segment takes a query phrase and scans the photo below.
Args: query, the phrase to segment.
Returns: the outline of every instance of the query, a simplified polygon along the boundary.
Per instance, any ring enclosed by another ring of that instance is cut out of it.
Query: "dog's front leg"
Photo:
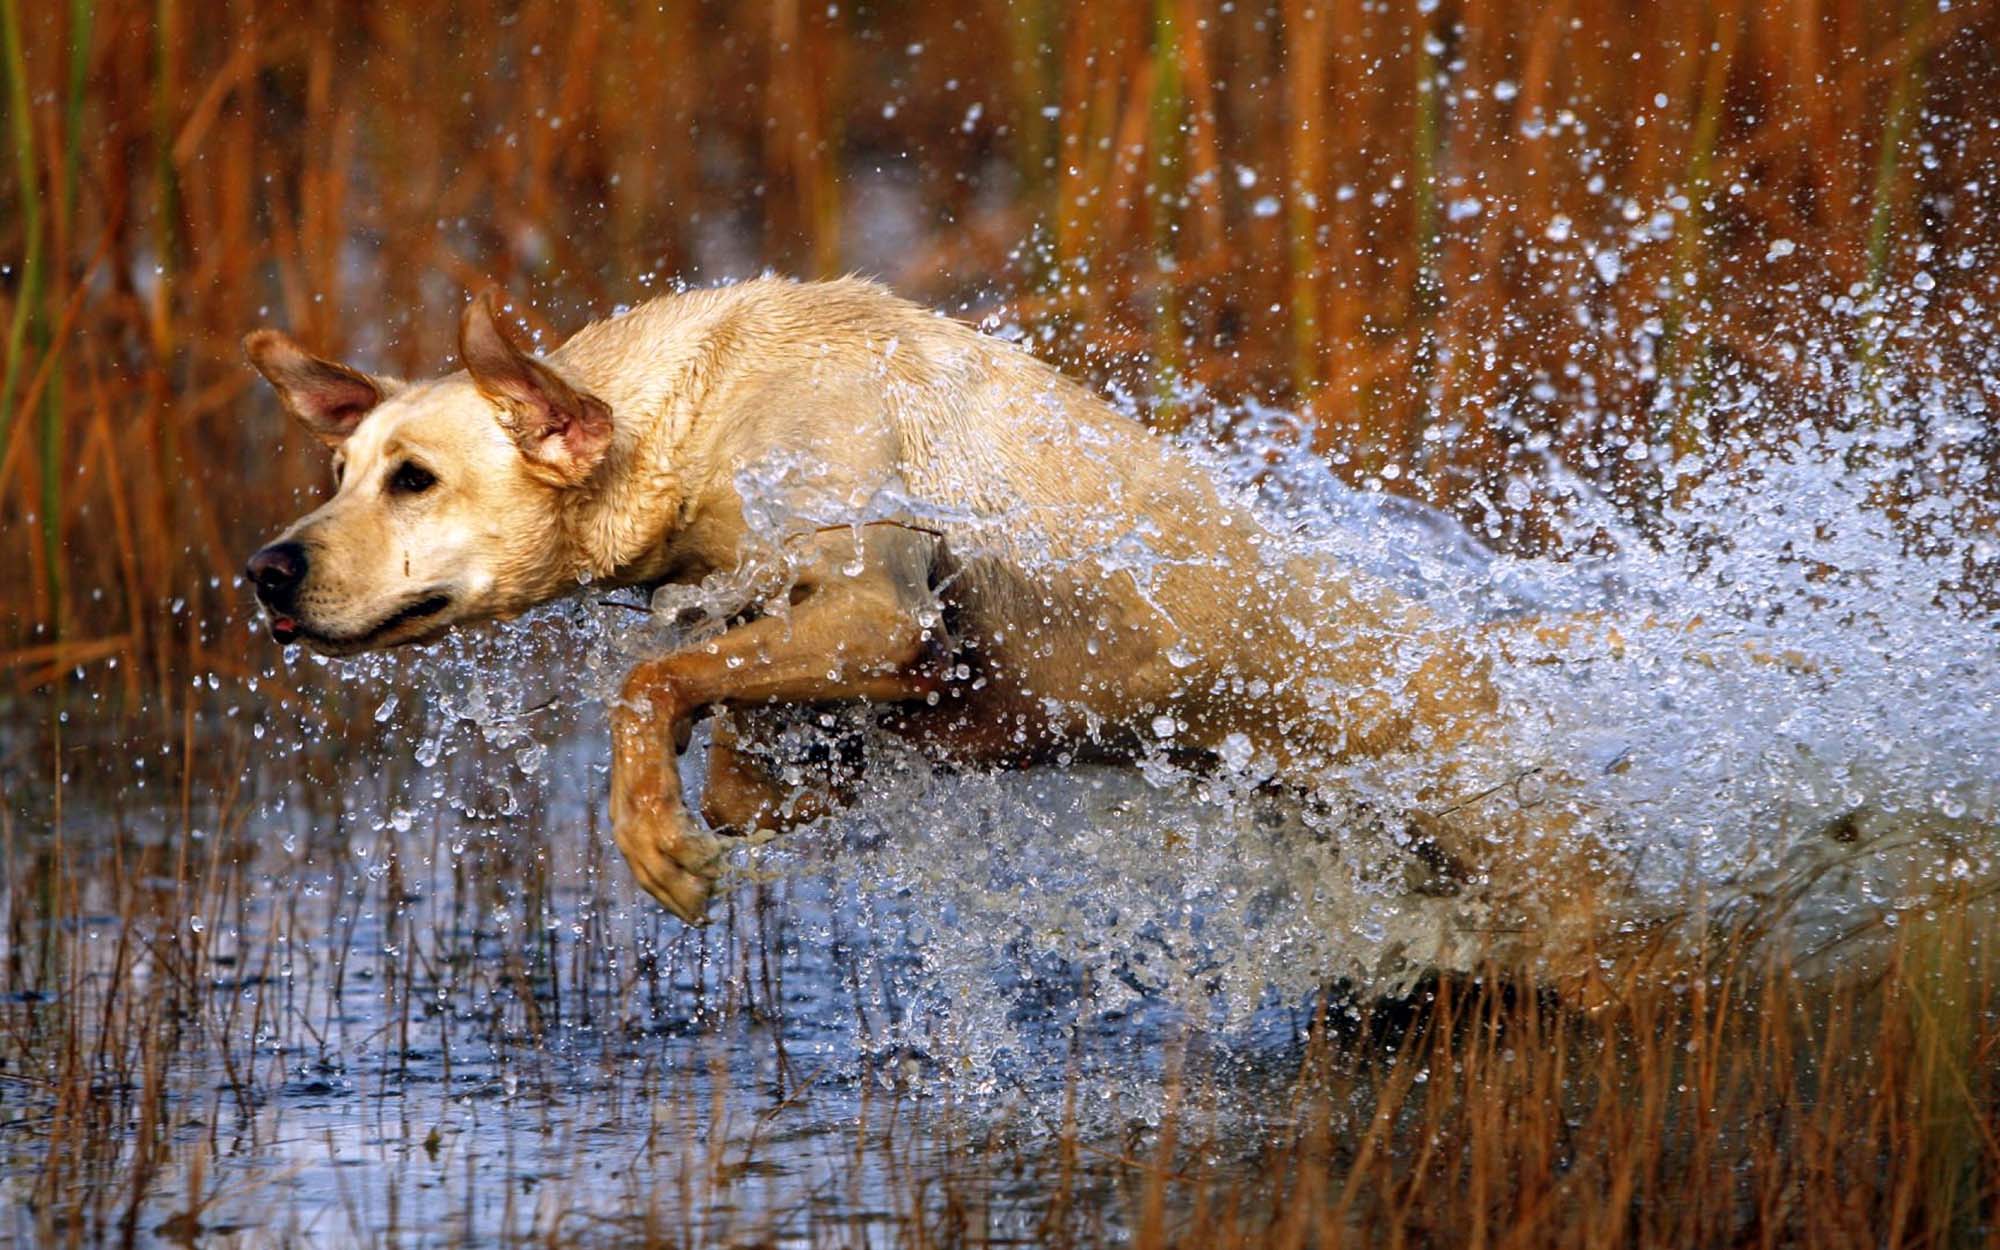
[[[631,672],[612,715],[613,765],[611,810],[614,836],[643,888],[685,921],[701,922],[712,880],[718,875],[723,842],[695,821],[685,803],[676,763],[666,744],[683,739],[685,724],[709,706],[862,701],[899,702],[920,698],[935,689],[935,679],[919,669],[929,645],[916,610],[926,590],[927,559],[908,530],[871,531],[860,574],[848,575],[854,548],[849,537],[828,543],[828,557],[792,592],[799,597],[786,614],[758,618],[697,646],[642,663]]]
[[[841,769],[836,761],[827,761],[824,773],[796,786],[780,781],[767,762],[758,757],[727,718],[721,718],[714,727],[700,812],[709,829],[728,836],[766,838],[814,821],[849,801],[850,795],[840,782]]]
[[[611,716],[613,749],[610,809],[614,838],[642,888],[687,923],[701,923],[711,881],[720,868],[721,841],[694,822],[685,808],[676,762],[666,754],[666,741],[679,741],[695,705],[673,673],[663,667],[671,657],[638,666],[629,676]]]

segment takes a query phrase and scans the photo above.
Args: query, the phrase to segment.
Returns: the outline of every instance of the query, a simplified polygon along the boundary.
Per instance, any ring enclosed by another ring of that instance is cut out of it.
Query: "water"
[[[1069,961],[979,915],[984,931],[945,932],[929,898],[944,863],[904,822],[841,822],[774,847],[743,868],[707,930],[685,929],[632,887],[601,829],[602,744],[584,722],[597,708],[544,703],[522,720],[456,663],[419,661],[380,732],[432,727],[415,754],[369,747],[314,778],[291,766],[278,731],[252,739],[276,750],[245,770],[253,807],[195,802],[184,833],[150,807],[134,822],[80,805],[68,818],[77,829],[118,823],[127,846],[161,854],[143,888],[171,900],[158,917],[121,918],[106,847],[77,850],[84,895],[63,934],[69,992],[14,1002],[13,1019],[58,1031],[67,1013],[114,1022],[161,997],[170,1002],[156,1052],[136,1038],[102,1049],[93,1095],[123,1146],[55,1185],[83,1236],[173,1243],[192,1233],[265,1245],[309,1236],[344,1242],[415,1236],[479,1242],[548,1232],[617,1241],[668,1228],[709,1241],[812,1244],[831,1230],[897,1229],[941,1213],[957,1187],[979,1196],[990,1229],[1031,1238],[1044,1215],[1045,1187],[1007,1188],[1004,1173],[1044,1165],[1064,1120],[1063,1088],[1091,1091],[1081,1120],[1098,1141],[1146,1131],[1160,1113],[1161,1042],[1186,1035],[1172,997],[1143,982],[1145,956],[1098,984],[1091,949],[1124,952],[1117,918],[1089,937],[1111,898],[1078,906]],[[948,802],[981,826],[1050,827],[1060,815],[1125,831],[1187,808],[1118,773],[905,781],[910,817]],[[1252,1142],[1305,1018],[1293,1003],[1205,1049],[1203,1070],[1230,1075],[1229,1121]],[[47,1165],[36,1127],[52,1099],[34,1071],[4,1072],[11,1133],[0,1135],[0,1179],[25,1188]],[[137,1141],[165,1134],[139,1206],[125,1206]],[[241,705],[216,704],[202,717],[237,730],[195,740],[204,751],[243,746]],[[36,1240],[30,1207],[16,1205],[9,1232]],[[1076,1183],[1105,1186],[1118,1168],[1085,1165]],[[177,847],[194,863],[181,884],[169,869]],[[911,1174],[941,1190],[912,1194]],[[159,1082],[157,1119],[142,1110]],[[7,951],[33,962],[34,942]]]
[[[1426,890],[1409,849],[1350,801],[1414,786],[1434,762],[1415,758],[1332,777],[1320,795],[1271,794],[1247,744],[1196,772],[1157,756],[1129,769],[1074,767],[991,774],[938,768],[859,711],[782,719],[800,759],[835,737],[859,737],[868,765],[852,807],[812,827],[733,854],[709,930],[685,930],[634,890],[606,837],[604,703],[630,661],[733,611],[743,588],[719,584],[641,601],[590,589],[505,628],[470,632],[419,653],[331,664],[293,652],[273,676],[347,719],[330,730],[261,687],[209,680],[186,740],[126,756],[82,713],[62,820],[79,919],[52,936],[10,916],[3,955],[25,965],[62,952],[70,998],[15,1002],[10,1018],[34,1029],[166,995],[175,1021],[110,1047],[96,1086],[128,1152],[79,1167],[88,1230],[368,1238],[416,1230],[473,1240],[552,1229],[613,1240],[661,1227],[807,1243],[830,1228],[884,1226],[977,1192],[995,1228],[1033,1237],[1045,1193],[1005,1176],[1047,1166],[1061,1124],[1110,1143],[1159,1123],[1173,1064],[1209,1078],[1220,1138],[1260,1141],[1315,994],[1338,982],[1352,1007],[1494,953],[1478,890]],[[1668,507],[1639,521],[1554,465],[1533,486],[1559,510],[1562,552],[1540,559],[1499,556],[1453,518],[1382,492],[1341,485],[1293,416],[1263,407],[1207,412],[1190,437],[1226,482],[1249,497],[1298,550],[1382,578],[1466,630],[1536,618],[1586,622],[1557,644],[1493,655],[1507,725],[1491,768],[1517,786],[1568,786],[1622,932],[1700,934],[1750,924],[1808,964],[1849,965],[1940,892],[1990,889],[2000,820],[2000,672],[1991,533],[1971,525],[1989,419],[1975,393],[1923,397],[1916,415],[1738,449],[1731,471],[1671,493]],[[24,1130],[52,1113],[44,1073],[0,1073],[7,1117]],[[19,1188],[41,1173],[41,1141],[26,1131],[0,1135],[0,1179]],[[136,1205],[119,1199],[149,1133],[170,1142]],[[925,506],[897,495],[815,523],[859,523]],[[15,817],[54,818],[44,793]],[[698,794],[702,738],[684,758]],[[910,1172],[942,1180],[913,1196]],[[1109,1164],[1078,1183],[1112,1184]]]

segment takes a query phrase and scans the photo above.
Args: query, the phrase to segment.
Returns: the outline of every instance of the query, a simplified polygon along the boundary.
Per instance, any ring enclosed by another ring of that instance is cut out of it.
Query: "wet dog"
[[[938,756],[985,766],[1167,754],[1229,761],[1301,787],[1353,760],[1449,754],[1489,731],[1497,699],[1478,654],[1416,604],[1361,574],[1302,556],[1178,448],[1024,351],[857,280],[805,284],[766,280],[660,298],[583,330],[542,359],[514,344],[490,295],[473,300],[460,321],[460,371],[423,383],[376,377],[312,355],[277,330],[249,334],[245,350],[292,416],[334,452],[334,495],[251,558],[247,571],[277,639],[337,654],[423,642],[460,623],[511,617],[582,586],[735,586],[729,629],[635,666],[612,709],[614,836],[642,887],[686,921],[701,919],[727,835],[769,833],[818,814],[839,795],[781,786],[731,730],[715,736],[701,823],[685,807],[674,749],[693,720],[716,710],[863,702],[885,706],[884,722]],[[1497,834],[1477,786],[1441,775],[1410,806],[1439,862],[1454,863]]]

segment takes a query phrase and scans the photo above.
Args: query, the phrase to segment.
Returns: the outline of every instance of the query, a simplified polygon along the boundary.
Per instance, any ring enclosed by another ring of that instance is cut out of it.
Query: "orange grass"
[[[75,0],[6,8],[21,37],[0,179],[0,325],[8,325],[0,494],[0,641],[17,683],[56,675],[22,650],[70,638],[148,675],[209,665],[243,598],[231,580],[243,553],[317,477],[316,458],[255,398],[234,344],[243,330],[270,321],[383,369],[424,372],[446,363],[453,311],[468,287],[494,279],[525,296],[550,328],[567,329],[678,276],[701,282],[764,265],[807,276],[842,270],[875,218],[858,188],[878,168],[910,187],[913,237],[878,264],[901,290],[950,306],[1010,306],[1062,364],[1163,400],[1170,380],[1308,406],[1348,473],[1401,467],[1396,485],[1450,505],[1497,490],[1536,434],[1574,465],[1634,437],[1714,465],[1723,415],[1705,410],[1707,376],[1749,367],[1780,397],[1763,421],[1824,420],[1831,401],[1768,346],[1774,327],[1823,326],[1820,297],[1903,280],[1918,242],[1978,258],[1971,268],[1936,267],[1947,289],[1991,289],[2000,133],[1986,123],[2000,78],[2000,19],[1992,2],[1884,5],[1857,0],[1635,4],[1485,0],[1416,4],[988,1],[948,6],[560,2],[314,5]],[[1622,277],[1608,286],[1545,243],[1559,217],[1582,240],[1687,196],[1672,237],[1622,247]],[[1578,306],[1626,328],[1664,319],[1657,375],[1576,324]],[[1660,490],[1651,465],[1610,455],[1595,475],[1643,514]],[[1529,398],[1537,379],[1595,377],[1601,402],[1583,416]],[[1507,540],[1534,544],[1543,520],[1532,507],[1507,516]],[[1793,257],[1764,261],[1775,239],[1800,243]],[[1948,216],[1923,206],[1945,191],[1959,200]],[[39,415],[19,402],[40,372]]]

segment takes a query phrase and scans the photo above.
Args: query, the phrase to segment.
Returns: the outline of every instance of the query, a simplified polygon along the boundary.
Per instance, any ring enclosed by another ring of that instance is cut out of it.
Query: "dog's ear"
[[[275,387],[283,407],[321,442],[337,448],[381,401],[388,390],[388,384],[346,366],[314,356],[281,331],[263,328],[246,335],[242,345],[253,366]]]
[[[545,364],[518,348],[500,325],[494,293],[488,290],[475,297],[465,310],[460,323],[460,355],[478,389],[499,408],[500,421],[537,475],[558,486],[577,486],[587,480],[610,447],[613,426],[610,410],[602,401],[574,389]]]

